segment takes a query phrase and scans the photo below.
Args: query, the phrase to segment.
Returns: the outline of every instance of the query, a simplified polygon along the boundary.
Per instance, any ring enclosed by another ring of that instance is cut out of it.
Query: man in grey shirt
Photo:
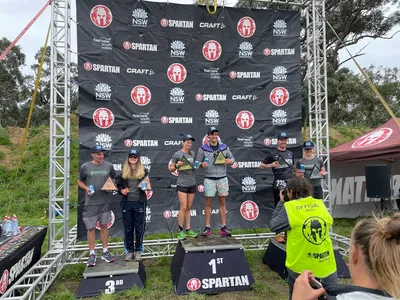
[[[208,135],[209,141],[200,147],[197,157],[197,161],[200,162],[201,167],[205,168],[205,177],[204,182],[206,202],[205,211],[205,218],[206,224],[205,229],[202,234],[203,236],[207,236],[211,235],[211,221],[212,201],[216,193],[218,192],[219,207],[219,211],[221,219],[221,227],[220,234],[223,236],[230,236],[231,234],[226,225],[226,207],[225,200],[229,192],[229,186],[228,179],[226,175],[226,165],[232,165],[234,162],[234,158],[228,146],[224,144],[219,143],[218,139],[219,137],[219,130],[213,126],[208,129]]]
[[[83,213],[83,220],[87,229],[87,237],[90,251],[89,258],[87,262],[87,266],[94,266],[96,263],[96,258],[94,249],[96,224],[99,222],[101,227],[100,237],[102,242],[103,250],[101,258],[107,262],[113,262],[114,259],[108,250],[108,230],[107,225],[111,217],[110,203],[111,201],[111,193],[101,189],[109,178],[115,178],[116,174],[112,164],[104,160],[104,151],[101,145],[96,145],[91,148],[92,161],[83,164],[80,169],[79,178],[77,182],[79,187],[85,191],[85,207]],[[94,189],[91,192],[90,186]]]

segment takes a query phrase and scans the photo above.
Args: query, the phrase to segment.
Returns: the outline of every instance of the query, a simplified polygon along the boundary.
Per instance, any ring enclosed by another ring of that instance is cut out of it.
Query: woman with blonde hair
[[[365,300],[370,300],[400,299],[400,213],[393,216],[380,219],[376,217],[362,220],[357,223],[352,233],[350,250],[349,263],[350,273],[354,286],[343,286],[341,285],[330,287],[326,291],[322,288],[315,290],[311,287],[309,282],[313,280],[313,276],[311,271],[304,271],[297,279],[294,287],[293,300],[310,300],[315,299],[325,293],[328,293],[328,299]]]
[[[148,176],[149,172],[143,166],[140,159],[140,150],[132,149],[129,153],[124,163],[121,175],[117,185],[120,192],[123,195],[122,200],[122,213],[124,225],[124,233],[125,245],[127,252],[125,259],[127,261],[134,259],[138,261],[142,260],[140,250],[142,248],[146,222],[145,221],[147,201],[146,191],[151,190],[151,184]],[[135,234],[135,244],[133,240]]]

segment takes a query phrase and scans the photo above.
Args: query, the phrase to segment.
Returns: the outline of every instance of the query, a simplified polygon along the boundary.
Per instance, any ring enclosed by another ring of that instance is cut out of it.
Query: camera
[[[278,185],[278,189],[280,192],[281,190],[284,197],[284,202],[287,202],[291,200],[288,198],[287,191],[286,187],[282,185],[280,185],[279,187]]]

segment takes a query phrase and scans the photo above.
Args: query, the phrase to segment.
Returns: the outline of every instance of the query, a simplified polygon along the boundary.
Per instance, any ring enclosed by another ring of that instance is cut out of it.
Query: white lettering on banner
[[[260,72],[237,72],[237,78],[259,78],[261,77]]]
[[[121,171],[122,169],[121,164],[113,164],[114,170],[117,171]]]
[[[107,65],[97,64],[93,64],[93,68],[92,70],[96,72],[114,73],[120,73],[120,67],[118,66]]]
[[[179,214],[179,210],[172,210],[171,213],[171,217],[173,218],[177,218],[178,214]],[[194,217],[197,216],[197,211],[195,210],[190,210],[190,216]]]
[[[135,43],[131,43],[131,48],[132,50],[147,51],[158,51],[158,46],[157,44],[153,44]]]
[[[202,96],[202,100],[205,101],[226,101],[226,94],[203,94]]]
[[[212,278],[206,278],[202,279],[202,288],[205,289],[220,288],[227,287],[244,286],[248,286],[249,284],[249,280],[247,275],[243,275],[241,276],[232,276],[228,277]]]
[[[151,69],[141,69],[131,68],[127,68],[127,73],[130,74],[137,74],[152,75],[156,73]]]
[[[293,145],[297,143],[297,139],[295,138],[288,138],[287,143],[289,145]],[[278,142],[277,138],[273,138],[275,139],[271,139],[271,144],[273,145],[277,145],[277,140]]]
[[[172,19],[168,20],[168,25],[169,27],[186,28],[193,28],[193,21],[175,20],[170,20]]]
[[[248,161],[246,162],[238,162],[238,168],[259,168],[259,167],[261,163],[261,161]]]
[[[183,142],[181,141],[165,141],[164,144],[166,146],[178,146],[183,144]]]
[[[32,248],[29,252],[24,255],[17,263],[12,266],[9,272],[9,284],[11,284],[25,269],[29,266],[33,259],[34,251],[35,248]]]
[[[256,100],[258,97],[255,95],[233,95],[232,98],[232,100]]]
[[[226,27],[224,23],[214,23],[200,22],[199,27],[202,28],[220,28],[222,29]]]
[[[191,117],[169,117],[168,119],[168,123],[184,124],[188,124],[193,123],[193,118]]]
[[[158,147],[158,140],[132,140],[132,147]]]
[[[212,209],[211,215],[212,214],[219,214],[219,209]],[[205,210],[202,210],[202,214],[205,215]]]

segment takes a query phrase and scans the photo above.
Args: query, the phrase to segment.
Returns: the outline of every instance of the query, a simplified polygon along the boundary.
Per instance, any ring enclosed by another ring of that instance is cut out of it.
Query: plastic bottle
[[[3,233],[7,236],[11,236],[13,231],[12,222],[10,217],[9,216],[5,216],[4,223],[5,221],[4,229],[5,233]]]
[[[147,190],[146,183],[147,182],[143,181],[141,183],[141,188],[144,192],[145,191]]]
[[[14,213],[12,220],[12,233],[14,236],[19,234],[20,232],[18,223],[18,219],[16,215]]]

